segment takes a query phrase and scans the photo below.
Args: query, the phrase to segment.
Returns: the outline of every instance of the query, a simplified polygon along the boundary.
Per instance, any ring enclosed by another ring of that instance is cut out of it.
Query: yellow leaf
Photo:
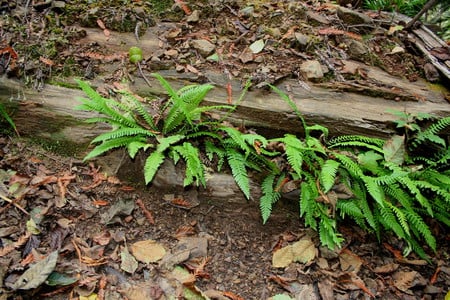
[[[153,240],[143,240],[145,241],[140,241],[133,244],[130,247],[131,252],[136,259],[141,262],[146,263],[152,263],[157,261],[161,259],[165,255],[166,251],[162,245]]]

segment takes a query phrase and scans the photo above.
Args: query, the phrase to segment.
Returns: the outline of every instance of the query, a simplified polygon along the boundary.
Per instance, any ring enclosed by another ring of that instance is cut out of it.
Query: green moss
[[[37,145],[41,147],[45,150],[62,156],[69,157],[74,157],[83,158],[84,152],[88,147],[89,143],[80,144],[75,142],[64,139],[62,134],[55,133],[51,135],[51,136],[47,138],[43,137],[32,137],[28,139],[31,143]]]

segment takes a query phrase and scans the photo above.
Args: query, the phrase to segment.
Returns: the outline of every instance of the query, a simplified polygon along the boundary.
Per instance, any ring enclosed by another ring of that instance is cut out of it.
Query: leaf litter
[[[427,264],[411,255],[406,257],[396,249],[397,240],[391,236],[383,246],[372,237],[361,234],[355,225],[343,224],[346,239],[350,243],[343,249],[334,251],[321,247],[317,236],[313,231],[304,229],[293,211],[299,208],[293,202],[281,202],[266,225],[262,225],[257,203],[228,203],[198,199],[200,203],[190,209],[167,204],[165,191],[150,188],[144,191],[117,180],[109,180],[99,167],[69,158],[56,157],[30,145],[28,151],[18,151],[22,145],[2,138],[0,144],[4,154],[0,163],[2,195],[16,201],[27,213],[5,200],[2,205],[3,212],[0,218],[0,257],[3,267],[1,292],[12,297],[34,295],[35,299],[56,299],[72,294],[84,299],[163,299],[175,295],[187,299],[265,299],[277,295],[300,299],[349,299],[381,297],[390,299],[419,298],[436,299],[446,294],[450,276],[450,268],[446,259],[448,246],[443,245],[433,260],[434,264]],[[58,178],[66,182],[62,193]],[[150,222],[146,211],[151,211],[154,223]],[[103,199],[106,203],[98,205],[98,199]],[[21,152],[21,159],[17,159],[17,152]],[[65,202],[59,202],[63,195]]]

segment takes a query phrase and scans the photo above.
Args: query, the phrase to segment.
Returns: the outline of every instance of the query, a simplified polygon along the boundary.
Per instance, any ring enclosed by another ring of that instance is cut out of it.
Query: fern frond
[[[180,98],[186,105],[187,111],[191,111],[199,106],[199,105],[203,100],[209,91],[214,88],[214,86],[210,84],[205,84],[199,85],[196,84],[192,85],[188,85],[184,86],[177,91],[178,94]]]
[[[441,131],[448,127],[450,127],[450,116],[448,117],[442,118],[437,121],[431,125],[425,130],[418,133],[417,137],[412,142],[414,147],[416,147],[421,144],[425,141],[428,140],[432,142],[433,143],[440,145],[444,147],[446,146],[445,142],[446,141],[437,135],[440,131]]]
[[[385,195],[383,190],[379,184],[377,183],[376,178],[375,178],[368,176],[362,176],[361,178],[363,181],[365,185],[367,190],[372,197],[380,206],[384,206],[385,199]]]
[[[378,152],[382,151],[383,146],[386,140],[381,139],[363,136],[355,135],[344,135],[342,136],[334,137],[327,143],[330,148],[354,146],[360,146],[369,148],[374,150]],[[361,143],[361,145],[357,144],[352,143]],[[367,147],[372,146],[374,147]]]
[[[236,183],[239,187],[247,199],[250,199],[250,184],[249,179],[246,168],[246,159],[244,155],[233,148],[228,148],[230,149],[226,149],[226,154],[227,160],[232,172],[233,177]]]
[[[271,85],[269,85],[273,91],[275,91],[290,107],[296,114],[297,116],[300,120],[305,131],[305,138],[308,138],[309,136],[309,132],[306,130],[307,126],[306,122],[301,113],[292,99],[290,99],[288,95],[275,86]]]
[[[136,142],[130,142],[127,146],[127,150],[130,157],[130,158],[134,159],[139,150],[141,150],[145,151],[149,148],[155,146],[152,144],[146,143],[138,141],[134,141]]]
[[[157,147],[157,151],[162,153],[163,152],[172,145],[177,143],[185,138],[185,136],[183,135],[170,135],[172,136],[162,137],[158,137],[157,139],[158,143],[159,143]]]
[[[340,200],[336,203],[336,207],[339,212],[340,212],[340,216],[344,219],[346,215],[354,219],[363,219],[364,215],[361,209],[357,204],[357,203],[358,202],[353,199],[348,199],[350,200]]]
[[[143,136],[154,137],[155,135],[151,132],[145,129],[139,128],[120,128],[113,131],[104,133],[100,135],[93,139],[91,143],[94,143],[101,142],[127,136],[129,137],[138,136]]]
[[[290,134],[285,134],[283,138],[274,140],[278,141],[282,141],[285,145],[285,150],[286,158],[288,161],[290,166],[295,172],[300,177],[302,173],[303,155],[302,151],[305,147],[304,143],[294,135]]]
[[[277,202],[281,198],[281,193],[275,190],[274,185],[275,187],[275,183],[276,175],[274,174],[270,174],[266,177],[265,177],[261,185],[262,195],[260,199],[260,207],[261,215],[263,220],[263,224],[266,223],[271,213],[273,204]]]
[[[411,210],[405,210],[404,212],[407,219],[412,228],[413,228],[419,232],[422,236],[426,242],[428,246],[430,246],[435,252],[436,250],[436,241],[430,229],[420,216],[413,211]]]
[[[440,188],[440,187],[433,184],[428,181],[420,180],[416,180],[414,181],[417,187],[423,189],[431,190],[434,194],[439,196],[447,202],[450,203],[450,194],[447,190]]]
[[[161,85],[168,94],[170,98],[175,99],[175,101],[179,101],[177,92],[173,89],[166,79],[163,78],[160,74],[156,73],[152,73],[151,75],[157,79],[160,83]]]
[[[385,192],[392,200],[392,202],[396,201],[394,202],[401,204],[404,208],[408,209],[412,209],[412,203],[414,199],[403,189],[397,184],[397,183],[389,185],[385,185],[382,187]]]
[[[388,206],[394,214],[406,235],[409,236],[410,234],[409,226],[405,214],[402,209],[395,206],[390,203],[391,202],[385,201],[384,203]]]
[[[187,186],[195,182],[198,187],[201,183],[205,187],[206,185],[204,169],[204,166],[200,159],[198,148],[194,147],[191,143],[185,142],[181,145],[173,147],[173,150],[177,152],[182,156],[186,163],[185,177],[183,185]]]
[[[304,129],[309,133],[312,131],[318,131],[322,132],[323,137],[327,137],[329,132],[328,128],[317,124],[313,124],[315,125],[308,126]],[[309,134],[308,135],[309,137]]]
[[[378,208],[380,215],[379,221],[386,229],[391,230],[399,237],[403,239],[407,239],[408,237],[403,228],[398,222],[396,217],[392,211],[387,205],[382,205],[384,206],[378,206]]]
[[[225,160],[226,154],[226,150],[218,147],[210,141],[206,141],[205,144],[205,151],[207,156],[210,161],[213,161],[214,157],[214,155],[217,155],[218,159],[217,167],[218,171],[220,171],[222,167]]]
[[[339,153],[335,153],[333,154],[336,158],[347,171],[355,178],[360,178],[364,175],[362,170],[358,164],[350,158],[347,156]]]
[[[430,216],[433,216],[433,213],[431,205],[428,199],[425,198],[417,187],[416,182],[407,177],[400,177],[399,179],[398,177],[398,182],[402,184],[414,195],[416,200],[421,204],[421,206],[425,208]]]
[[[249,145],[248,145],[243,137],[243,135],[240,131],[236,129],[231,127],[221,126],[220,129],[226,133],[231,139],[234,143],[234,145],[243,150],[247,155],[250,151]]]
[[[153,131],[158,131],[158,129],[154,121],[152,116],[150,114],[144,107],[140,101],[133,96],[131,98],[132,100],[135,104],[136,110],[138,113],[150,127]]]
[[[319,213],[318,203],[315,200],[319,195],[317,188],[313,180],[308,180],[302,182],[300,189],[301,189],[300,198],[300,217],[304,216],[305,220],[305,225],[310,227],[315,230],[317,230],[317,222],[316,218]]]
[[[334,220],[325,216],[323,216],[319,224],[319,237],[322,245],[326,246],[330,249],[335,249],[336,247],[340,247],[342,243],[344,240],[341,235],[337,232],[336,227],[336,220]]]
[[[153,151],[147,158],[144,165],[144,174],[145,182],[146,184],[150,183],[153,179],[160,166],[164,161],[166,156],[162,153],[158,151]]]
[[[144,138],[132,136],[134,137],[130,137],[126,136],[124,137],[119,138],[112,140],[108,140],[103,142],[99,145],[97,146],[85,156],[83,160],[85,161],[98,156],[104,153],[113,149],[126,146],[130,143],[135,142],[140,142],[145,143],[146,139]]]
[[[321,172],[319,177],[323,188],[323,192],[326,193],[334,186],[336,179],[337,171],[340,165],[341,164],[337,161],[330,159],[328,159],[322,166]]]
[[[76,82],[82,90],[89,98],[95,102],[97,102],[101,100],[102,98],[100,94],[98,93],[85,81],[77,79],[75,79]]]

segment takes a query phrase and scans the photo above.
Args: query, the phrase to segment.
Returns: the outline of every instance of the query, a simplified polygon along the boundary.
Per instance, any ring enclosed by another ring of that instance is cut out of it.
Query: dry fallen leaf
[[[374,271],[375,273],[384,274],[391,273],[397,270],[400,264],[390,263],[382,266],[380,266],[375,268]]]
[[[153,240],[146,240],[142,241],[139,241],[131,245],[130,248],[131,252],[138,261],[145,263],[152,263],[157,261],[161,259],[166,253],[166,251],[162,245]]]
[[[53,251],[55,252],[50,253],[46,258],[33,265],[18,278],[14,284],[8,285],[8,287],[14,290],[24,290],[33,289],[39,287],[48,277],[52,273],[55,268],[57,262],[58,256],[58,251]]]
[[[349,250],[348,249],[344,249],[339,255],[339,259],[342,271],[348,271],[356,273],[354,274],[358,273],[363,262],[362,262],[361,258]]]
[[[272,266],[275,268],[284,268],[288,266],[293,262],[293,257],[294,257],[291,244],[287,246],[277,250],[273,253],[272,262]]]
[[[305,264],[310,262],[315,258],[317,251],[317,250],[314,244],[309,238],[305,238],[305,239],[300,240],[293,244],[292,245],[293,260],[296,262],[300,262]]]
[[[128,248],[125,247],[120,254],[121,258],[121,269],[128,273],[133,274],[136,270],[138,267],[138,263],[136,259],[129,253]]]
[[[414,271],[407,272],[403,271],[398,271],[393,275],[394,283],[395,287],[404,292],[408,292],[409,289],[414,286],[413,282],[418,272]]]

